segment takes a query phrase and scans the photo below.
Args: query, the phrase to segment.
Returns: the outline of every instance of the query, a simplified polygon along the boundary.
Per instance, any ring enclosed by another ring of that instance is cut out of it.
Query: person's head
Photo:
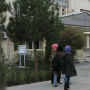
[[[58,49],[57,47],[57,52],[63,52],[63,48],[59,43]]]
[[[67,53],[71,53],[71,49],[72,51],[71,46],[67,45],[66,45],[64,49],[64,52]]]
[[[57,52],[58,44],[52,44],[52,54],[56,54]]]

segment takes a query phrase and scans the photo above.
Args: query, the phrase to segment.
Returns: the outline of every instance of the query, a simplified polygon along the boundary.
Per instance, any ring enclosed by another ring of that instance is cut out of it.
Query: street
[[[71,78],[71,83],[72,81],[71,88],[70,90],[90,90],[90,63],[82,63],[84,64],[80,64],[76,65],[76,69],[77,69],[78,76]],[[63,79],[61,80],[62,84],[57,87],[53,87],[50,83],[50,81],[47,81],[36,83],[24,85],[10,87],[8,87],[7,90],[63,90],[63,83],[64,85]]]

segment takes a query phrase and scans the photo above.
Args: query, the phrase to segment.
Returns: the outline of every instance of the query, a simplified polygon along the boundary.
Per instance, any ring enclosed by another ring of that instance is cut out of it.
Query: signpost
[[[24,68],[25,66],[25,61],[26,49],[26,45],[18,45],[18,53],[20,57],[20,67],[22,67],[22,56],[24,56]]]

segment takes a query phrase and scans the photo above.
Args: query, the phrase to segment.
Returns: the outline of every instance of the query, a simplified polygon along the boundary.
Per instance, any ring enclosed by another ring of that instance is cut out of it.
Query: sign
[[[18,48],[18,53],[21,54],[26,54],[26,45],[19,45]]]
[[[22,67],[22,54],[24,57],[24,63],[23,61],[24,65],[25,68],[25,59],[26,49],[26,45],[18,45],[18,51],[20,58],[20,67]]]

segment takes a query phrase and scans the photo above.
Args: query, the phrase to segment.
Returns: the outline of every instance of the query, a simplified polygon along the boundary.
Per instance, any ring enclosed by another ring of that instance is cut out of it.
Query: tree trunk
[[[37,52],[35,44],[35,42],[33,43],[34,47],[34,57],[35,65],[35,69],[36,81],[39,81],[39,74],[38,65]]]

